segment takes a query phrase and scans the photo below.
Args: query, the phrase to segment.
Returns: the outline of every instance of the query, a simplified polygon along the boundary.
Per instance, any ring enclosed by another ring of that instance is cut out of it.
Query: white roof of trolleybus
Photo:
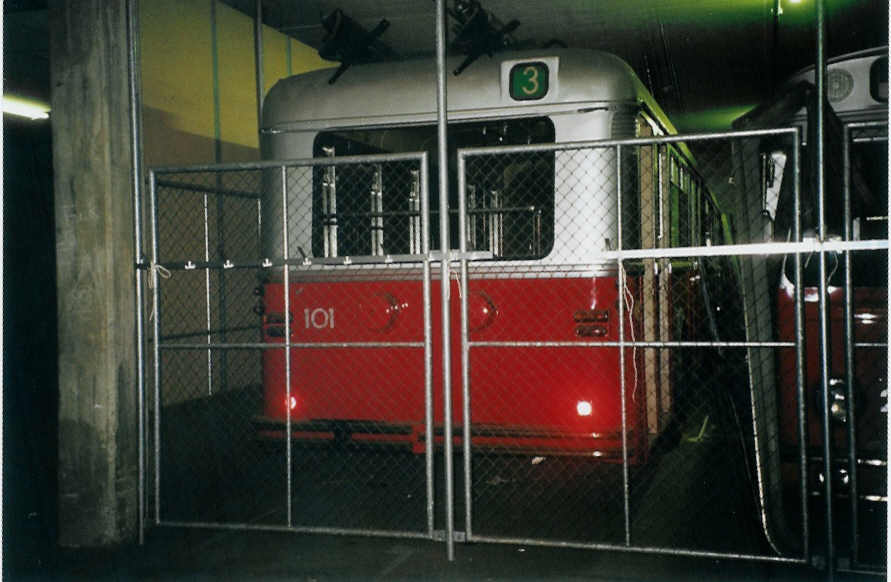
[[[571,49],[549,49],[496,54],[492,59],[484,55],[457,76],[451,74],[464,57],[449,58],[447,62],[447,96],[449,116],[453,119],[480,119],[512,115],[535,116],[615,105],[643,103],[669,134],[676,130],[629,65],[617,56],[600,51]],[[263,132],[302,131],[410,123],[433,123],[436,118],[436,65],[433,59],[353,65],[333,84],[328,84],[334,69],[318,70],[282,79],[273,86],[266,97],[263,114]],[[534,61],[547,63],[549,70],[549,91],[539,100],[515,101],[509,95],[507,73],[514,64]]]

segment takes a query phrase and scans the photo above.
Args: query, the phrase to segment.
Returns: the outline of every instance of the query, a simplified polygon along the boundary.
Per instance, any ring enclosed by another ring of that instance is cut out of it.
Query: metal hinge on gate
[[[433,530],[433,539],[436,541],[446,541],[447,537],[445,530]],[[464,531],[453,531],[453,541],[460,542],[466,541],[466,535]]]

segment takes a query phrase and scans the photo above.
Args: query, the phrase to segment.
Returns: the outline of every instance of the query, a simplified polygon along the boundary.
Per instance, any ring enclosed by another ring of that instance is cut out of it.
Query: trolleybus
[[[747,308],[763,315],[749,319],[748,334],[796,342],[795,299],[800,292],[804,303],[801,336],[803,355],[800,367],[794,349],[779,349],[776,358],[751,359],[752,392],[762,394],[759,410],[762,434],[774,436],[778,445],[762,447],[763,462],[777,475],[766,484],[775,490],[765,493],[765,512],[772,517],[777,532],[785,528],[782,500],[803,485],[809,497],[823,494],[825,479],[832,479],[834,494],[852,501],[841,504],[855,529],[860,515],[884,516],[887,499],[886,469],[887,361],[887,253],[869,241],[888,241],[888,48],[883,47],[830,59],[827,64],[823,142],[825,183],[823,201],[824,241],[862,241],[864,251],[826,252],[824,310],[821,314],[821,279],[818,254],[802,255],[801,290],[796,285],[794,254],[764,261],[762,276],[743,277]],[[740,148],[736,161],[741,195],[740,208],[749,211],[749,218],[740,221],[740,237],[751,242],[783,242],[794,239],[797,219],[803,241],[818,239],[821,203],[818,199],[816,147],[817,140],[815,70],[811,67],[795,75],[774,98],[734,122],[738,129],[791,126],[800,128],[798,145],[789,136],[761,141],[748,151]],[[800,152],[800,213],[795,212],[794,152]],[[808,474],[801,480],[798,468],[801,449],[808,457]],[[824,372],[827,380],[829,426],[824,430]],[[800,403],[797,390],[799,367],[802,372],[803,398]],[[803,414],[805,442],[800,443],[798,418]],[[830,451],[832,469],[827,476],[824,452]],[[776,459],[766,458],[774,450]]]
[[[450,249],[440,249],[438,187],[418,169],[376,158],[357,165],[325,165],[320,159],[428,151],[429,176],[437,177],[436,68],[432,60],[356,65],[330,84],[330,71],[310,72],[278,81],[265,99],[262,135],[263,157],[269,160],[316,159],[316,165],[301,174],[270,171],[263,205],[264,255],[290,257],[287,288],[281,271],[262,284],[263,340],[274,345],[290,340],[294,350],[265,350],[263,434],[282,436],[289,425],[295,439],[407,444],[419,453],[425,447],[424,369],[413,343],[424,337],[426,309],[432,337],[431,378],[451,371],[455,425],[462,424],[462,381],[470,381],[472,445],[508,451],[583,455],[621,462],[624,425],[629,460],[640,463],[653,440],[671,423],[682,386],[676,380],[679,364],[668,351],[626,348],[621,362],[619,339],[655,342],[684,339],[682,330],[705,325],[699,263],[644,260],[621,279],[614,252],[620,249],[719,244],[729,236],[726,217],[695,167],[694,158],[682,143],[655,146],[560,149],[566,143],[671,135],[675,128],[627,63],[613,55],[592,50],[552,49],[499,54],[479,61],[448,81]],[[465,158],[466,249],[476,257],[469,262],[467,297],[451,279],[451,362],[442,362],[441,279],[433,269],[430,306],[423,303],[423,260],[438,261],[459,249],[457,150],[490,147],[526,146],[504,155],[488,153]],[[461,301],[466,301],[467,337],[474,345],[468,370],[462,369]],[[436,439],[442,440],[443,407],[438,397],[433,411]],[[425,228],[421,192],[429,191],[429,229]]]

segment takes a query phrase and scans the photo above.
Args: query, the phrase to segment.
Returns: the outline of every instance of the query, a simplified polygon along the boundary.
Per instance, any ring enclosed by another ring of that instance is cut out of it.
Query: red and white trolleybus
[[[815,70],[813,66],[793,76],[775,96],[733,123],[738,130],[796,125],[801,140],[796,144],[789,136],[761,140],[739,159],[739,177],[754,176],[757,183],[741,184],[741,207],[754,213],[740,234],[750,242],[794,240],[797,220],[801,239],[861,245],[862,250],[825,252],[825,274],[821,276],[818,254],[802,254],[801,284],[798,288],[794,254],[766,260],[762,277],[743,281],[747,307],[760,315],[750,318],[749,333],[773,334],[778,340],[801,342],[801,363],[794,349],[780,349],[775,358],[763,358],[750,375],[754,391],[765,397],[759,410],[762,434],[774,435],[775,444],[761,449],[765,467],[773,466],[773,477],[767,481],[765,512],[780,532],[789,512],[781,509],[782,499],[800,487],[815,497],[822,495],[830,478],[835,496],[848,498],[843,506],[854,539],[852,555],[856,564],[860,517],[884,524],[887,499],[886,467],[887,371],[887,251],[881,250],[888,237],[888,47],[882,47],[829,59],[826,66],[823,135],[817,133]],[[823,201],[818,197],[816,143],[823,139]],[[796,213],[794,159],[797,151],[800,165],[799,209]],[[801,450],[808,456],[808,474],[801,478],[797,469]],[[796,298],[800,294],[803,304],[800,338],[796,326]],[[798,420],[805,420],[801,441]],[[801,372],[802,398],[797,392]],[[766,458],[772,450],[776,459]]]
[[[451,251],[458,250],[457,150],[491,146],[530,146],[506,155],[471,155],[465,159],[466,247],[480,259],[470,261],[468,293],[461,297],[456,279],[451,281],[451,362],[442,362],[439,276],[433,270],[429,307],[423,303],[423,256],[441,258],[436,179],[425,181],[421,168],[378,161],[353,165],[326,165],[320,160],[411,152],[430,152],[430,176],[436,176],[435,63],[425,60],[353,66],[332,84],[330,71],[317,71],[280,80],[265,99],[262,135],[263,157],[269,160],[317,159],[312,169],[287,174],[284,197],[280,169],[269,173],[263,207],[264,256],[291,258],[286,289],[283,271],[267,279],[262,287],[264,341],[275,345],[289,339],[295,350],[265,350],[263,434],[283,436],[288,417],[294,439],[406,443],[420,453],[425,439],[425,370],[416,346],[429,316],[432,379],[451,371],[455,424],[461,424],[461,379],[469,378],[472,407],[472,445],[512,451],[575,454],[622,460],[623,401],[629,459],[642,461],[649,444],[669,423],[677,394],[668,351],[626,349],[622,365],[618,340],[665,341],[679,327],[696,325],[697,309],[677,310],[674,306],[701,301],[695,284],[677,285],[676,280],[697,281],[696,263],[659,270],[653,262],[619,280],[616,259],[597,258],[618,248],[647,248],[706,245],[724,238],[726,220],[683,145],[629,147],[617,156],[615,148],[547,149],[551,145],[673,134],[674,127],[630,67],[615,55],[589,50],[550,49],[502,54],[479,61],[448,81],[449,206]],[[461,301],[466,301],[468,338],[474,345],[470,370],[462,371]],[[429,248],[423,240],[421,192],[429,190]],[[442,406],[437,397],[432,423],[443,426]]]

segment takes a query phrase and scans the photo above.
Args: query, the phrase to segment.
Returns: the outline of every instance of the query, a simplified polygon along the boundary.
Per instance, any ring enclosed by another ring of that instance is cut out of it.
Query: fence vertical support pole
[[[211,285],[211,268],[207,267],[204,271],[205,295],[205,342],[209,346],[213,343],[212,328]],[[209,263],[211,259],[210,250],[210,240],[209,193],[204,193],[202,197],[203,209],[204,260]],[[213,386],[214,380],[213,371],[213,349],[208,347],[206,353],[207,383],[207,397],[213,396]]]
[[[621,162],[622,146],[616,145],[617,186],[617,270],[619,298],[618,302],[619,324],[619,378],[622,436],[623,509],[624,515],[625,546],[631,546],[630,503],[628,455],[626,396],[625,361],[625,335],[624,331],[626,290],[627,283],[622,256],[623,243],[622,220],[623,207],[622,202],[622,166]],[[636,362],[632,361],[632,366],[636,366]]]
[[[832,455],[829,407],[829,345],[826,253],[819,252],[819,264],[820,358],[823,440],[824,501],[825,507],[826,574],[828,580],[833,580],[835,565],[835,552],[833,536],[833,518]],[[821,243],[826,241],[825,220],[825,209],[824,132],[825,59],[824,48],[824,0],[817,0],[815,4],[817,36],[816,51],[817,55],[815,73],[817,99],[816,112],[816,131],[811,134],[817,137],[811,147],[816,147],[815,164],[818,206],[818,239]]]
[[[160,316],[159,279],[157,266],[159,246],[158,235],[156,175],[151,170],[149,174],[150,202],[150,215],[152,234],[152,254],[151,263],[152,267],[150,275],[152,292],[153,336],[153,365],[154,387],[154,510],[155,525],[160,524],[160,476],[161,470],[160,447],[160,422],[161,410],[160,387],[161,383],[160,346]]]
[[[447,102],[445,50],[445,0],[436,0],[436,45],[437,81],[436,85],[439,186],[441,273],[440,283],[442,334],[442,354],[444,434],[446,541],[448,561],[454,561],[454,502],[451,381],[450,364],[451,359],[450,340],[450,313],[449,297],[450,293],[449,252],[450,241],[449,232],[447,121]]]
[[[429,198],[429,164],[428,153],[424,151],[420,167],[421,194],[420,208],[421,214],[421,251],[424,257],[422,290],[423,296],[424,353],[425,429],[425,462],[427,529],[428,535],[433,539],[434,533],[434,499],[435,501],[433,455],[434,447],[433,416],[432,321],[431,276],[429,218],[430,217]]]
[[[461,340],[462,400],[464,487],[465,519],[464,524],[466,541],[470,543],[472,535],[472,509],[471,486],[472,481],[471,446],[471,401],[469,368],[470,364],[468,320],[468,290],[467,231],[466,182],[466,158],[458,151],[457,170],[458,194],[459,245],[461,257],[460,264],[460,287],[459,291],[461,324],[460,328]]]
[[[886,290],[891,286],[891,248],[886,253],[887,269]],[[886,344],[886,378],[891,378],[891,348]],[[885,459],[886,463],[885,480],[887,492],[887,485],[891,480],[891,463],[887,463],[889,455],[886,449],[886,454]],[[887,440],[887,435],[891,435],[891,414],[885,414],[886,422],[885,428]],[[886,532],[891,531],[891,512],[887,512],[887,504],[886,506]],[[886,293],[886,313],[891,313],[891,294]],[[885,331],[887,337],[891,337],[891,322],[888,322]],[[888,197],[887,215],[891,217],[891,197]],[[889,225],[889,231],[886,231],[886,236],[891,236],[891,225]]]
[[[795,278],[794,285],[795,348],[796,352],[796,389],[799,448],[800,486],[802,517],[802,532],[803,560],[810,562],[810,543],[809,516],[808,457],[807,403],[805,392],[805,370],[806,362],[804,340],[805,342],[802,262],[800,253],[794,253]],[[794,242],[800,242],[802,234],[801,229],[801,133],[797,131],[794,134],[794,145],[793,149],[794,159],[793,177],[794,191]]]
[[[284,325],[285,335],[284,340],[286,411],[286,496],[287,527],[292,527],[292,502],[291,498],[292,454],[291,405],[291,326],[290,297],[290,270],[287,261],[290,257],[289,250],[288,208],[287,166],[281,166],[282,214],[282,244],[284,261],[283,266],[283,283]]]
[[[138,426],[138,541],[142,546],[145,541],[146,509],[146,444],[145,361],[145,322],[143,289],[144,279],[143,269],[144,259],[142,220],[143,189],[142,174],[141,99],[139,69],[138,0],[128,0],[126,6],[127,13],[128,77],[130,108],[131,155],[132,162],[131,175],[134,206],[134,244],[136,264],[135,273],[137,370]]]
[[[849,496],[851,516],[850,521],[851,566],[856,567],[858,560],[859,531],[858,514],[858,482],[856,452],[856,397],[854,387],[854,351],[853,300],[852,256],[850,251],[844,251],[844,258],[844,322],[846,402],[848,451]],[[846,124],[843,128],[842,156],[843,164],[844,241],[849,242],[852,238],[851,194],[850,171],[850,128]]]

